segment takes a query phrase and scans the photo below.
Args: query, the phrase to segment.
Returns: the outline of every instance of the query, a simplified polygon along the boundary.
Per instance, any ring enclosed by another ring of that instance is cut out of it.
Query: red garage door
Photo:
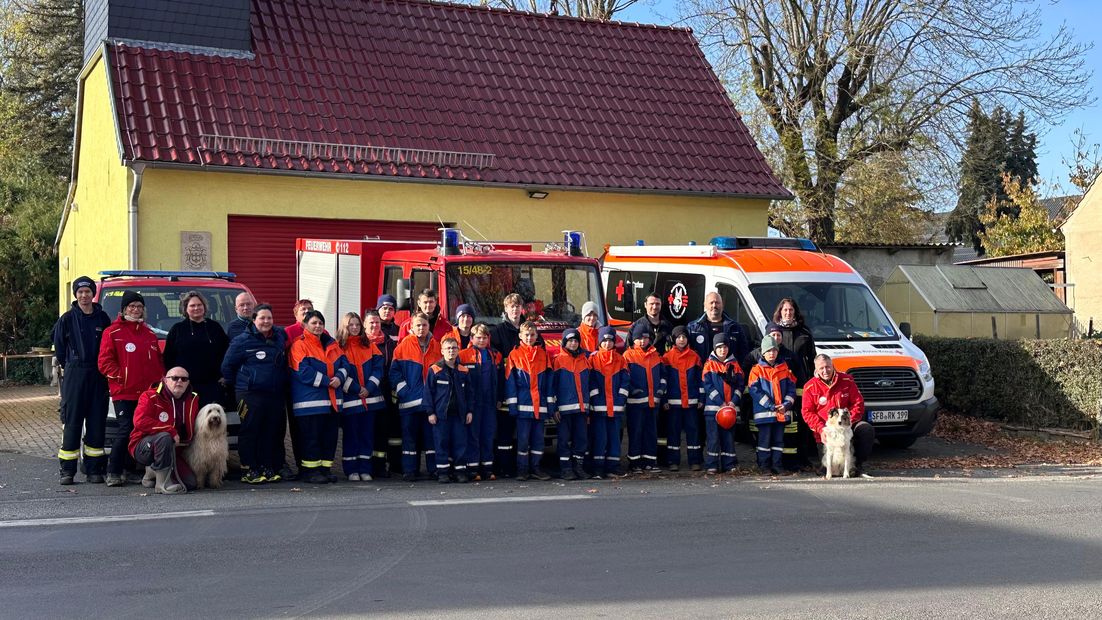
[[[237,274],[239,280],[250,288],[259,302],[272,304],[277,325],[287,325],[293,322],[292,307],[295,301],[296,283],[295,239],[301,237],[327,237],[339,239],[360,239],[366,236],[387,239],[434,240],[438,238],[439,223],[251,216],[229,215],[228,220],[228,270]]]

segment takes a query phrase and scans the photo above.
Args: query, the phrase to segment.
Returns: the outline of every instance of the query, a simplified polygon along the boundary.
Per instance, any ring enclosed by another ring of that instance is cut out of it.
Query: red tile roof
[[[602,22],[414,0],[309,1],[254,0],[252,18],[253,58],[211,55],[151,44],[114,42],[108,52],[125,160],[456,180],[492,184],[758,196],[785,198],[791,196],[770,170],[688,29]]]

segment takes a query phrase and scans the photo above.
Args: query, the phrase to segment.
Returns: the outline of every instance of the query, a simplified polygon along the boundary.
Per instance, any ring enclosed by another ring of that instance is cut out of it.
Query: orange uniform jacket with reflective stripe
[[[592,353],[598,351],[598,328],[591,327],[587,325],[583,324],[578,327],[580,337],[581,347],[586,351]]]
[[[534,419],[540,419],[541,410],[540,401],[553,402],[551,391],[551,368],[549,356],[543,347],[520,344],[508,357],[505,370],[507,399],[511,411],[519,411],[521,406],[527,405],[520,396],[520,389],[526,381]],[[516,370],[526,376],[518,377]]]
[[[702,390],[702,369],[699,355],[690,347],[681,350],[674,346],[663,357],[663,361],[667,365],[669,378],[667,382],[668,395],[673,397],[676,389],[680,402],[680,407],[687,408],[696,404],[688,401],[700,399]],[[676,377],[676,382],[672,380]]]

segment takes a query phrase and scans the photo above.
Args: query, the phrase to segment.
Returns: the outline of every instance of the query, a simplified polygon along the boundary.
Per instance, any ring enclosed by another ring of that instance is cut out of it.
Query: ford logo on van
[[[880,379],[874,383],[875,386],[881,388],[890,388],[896,385],[894,381],[887,379]]]

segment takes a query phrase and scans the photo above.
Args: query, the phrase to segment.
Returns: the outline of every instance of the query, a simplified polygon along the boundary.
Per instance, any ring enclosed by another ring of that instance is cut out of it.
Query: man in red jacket
[[[853,429],[853,445],[856,464],[855,473],[859,476],[869,477],[863,472],[863,465],[871,453],[875,439],[875,428],[864,419],[864,400],[854,380],[847,374],[835,370],[832,360],[829,355],[821,354],[814,358],[815,367],[814,375],[804,386],[802,405],[802,417],[814,434],[816,442],[822,453],[822,443],[821,432],[832,408],[845,408],[849,410]]]
[[[193,438],[196,418],[198,413],[198,396],[190,390],[190,379],[187,370],[181,367],[175,367],[167,371],[161,383],[141,394],[134,415],[134,428],[130,435],[128,449],[137,463],[151,468],[156,478],[155,489],[157,493],[174,494],[186,492],[185,480],[193,477],[184,459],[176,453]]]

